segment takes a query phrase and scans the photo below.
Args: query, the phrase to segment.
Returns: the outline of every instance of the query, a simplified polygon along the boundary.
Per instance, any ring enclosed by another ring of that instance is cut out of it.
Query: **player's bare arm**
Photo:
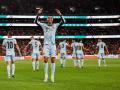
[[[109,48],[105,47],[106,51],[107,56],[109,53],[108,49]]]
[[[20,49],[17,43],[16,46],[16,47],[20,56],[22,56]]]

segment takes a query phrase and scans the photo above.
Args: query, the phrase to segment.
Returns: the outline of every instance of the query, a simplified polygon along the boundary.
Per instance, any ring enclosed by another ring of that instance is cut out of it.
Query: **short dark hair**
[[[13,33],[9,31],[7,34],[7,36],[12,36],[13,34]]]

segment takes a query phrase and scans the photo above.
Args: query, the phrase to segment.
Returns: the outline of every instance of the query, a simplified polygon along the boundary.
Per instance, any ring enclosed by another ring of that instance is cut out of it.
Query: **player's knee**
[[[48,61],[48,57],[44,57],[44,63],[47,63]]]
[[[52,57],[51,59],[51,63],[55,63],[55,57]]]

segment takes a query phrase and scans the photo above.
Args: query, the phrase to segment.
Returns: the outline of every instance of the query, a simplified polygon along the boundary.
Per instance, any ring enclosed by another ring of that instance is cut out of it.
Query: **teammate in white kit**
[[[97,48],[98,46],[98,65],[100,68],[101,64],[101,59],[103,61],[104,65],[105,66],[106,66],[105,53],[105,49],[107,54],[109,53],[108,50],[108,49],[105,43],[100,39],[98,39]]]
[[[82,68],[81,67],[83,68],[84,64],[84,54],[83,50],[85,49],[84,47],[84,43],[83,45],[82,40],[78,43],[77,48],[77,53],[78,63],[78,67]]]
[[[10,70],[11,72],[11,66],[9,65],[12,65],[12,78],[14,78],[15,72],[15,47],[16,47],[18,51],[20,56],[22,56],[18,45],[16,39],[12,38],[12,37],[9,32],[8,37],[9,38],[4,39],[2,45],[3,50],[7,51],[6,52],[5,60],[7,64],[7,71],[8,77],[10,80],[11,74]]]
[[[32,63],[33,71],[36,71],[37,70],[38,72],[39,68],[39,62],[40,52],[40,48],[42,51],[42,46],[39,40],[36,40],[32,35],[31,40],[25,48],[25,50],[26,52],[26,48],[30,45],[32,45],[32,55],[31,53],[32,59]]]
[[[67,50],[68,42],[67,44],[65,39],[64,41],[59,43],[60,55],[60,61],[61,67],[65,67],[65,62]]]
[[[78,61],[77,56],[77,48],[78,42],[77,42],[74,40],[72,40],[72,45],[71,43],[72,51],[72,56],[75,68],[77,65],[77,61],[78,63],[77,59]]]
[[[57,14],[59,14],[61,18],[61,22],[59,23],[57,23],[53,24],[53,17],[52,16],[48,16],[47,21],[49,23],[42,23],[38,20],[39,16],[42,12],[43,9],[41,7],[38,12],[36,17],[35,22],[38,26],[41,26],[44,32],[44,51],[43,49],[44,53],[44,62],[45,64],[44,69],[45,75],[44,82],[47,82],[48,80],[48,60],[50,57],[51,61],[51,81],[54,82],[54,77],[55,67],[55,63],[56,51],[55,36],[57,28],[64,23],[65,23],[65,19],[63,17],[61,13],[57,8],[56,10]]]

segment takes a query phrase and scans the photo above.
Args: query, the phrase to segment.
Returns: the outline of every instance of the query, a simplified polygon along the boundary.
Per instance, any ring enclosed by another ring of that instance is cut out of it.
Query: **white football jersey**
[[[51,25],[45,24],[47,23],[42,23],[39,21],[37,21],[37,24],[41,26],[44,32],[44,44],[54,45],[55,43],[55,37],[56,31],[59,26],[60,24],[61,26],[62,21],[59,23],[55,23]],[[63,16],[61,16],[64,22],[65,22],[65,18],[64,20]]]
[[[66,49],[68,44],[66,42],[63,42],[59,43],[60,48],[60,52],[66,52]]]
[[[78,43],[77,47],[79,48],[77,48],[78,52],[83,52],[83,50],[84,44],[82,43]]]
[[[44,44],[49,44],[50,45],[55,44],[55,37],[56,31],[58,27],[60,24],[58,23],[54,24],[50,26],[48,24],[39,22],[38,24],[41,26],[44,32]]]
[[[14,48],[16,43],[17,45],[17,43],[16,39],[12,38],[6,38],[5,40],[4,38],[2,45],[5,46],[6,50],[6,55],[11,55],[15,53],[15,49]]]
[[[76,53],[77,52],[77,48],[78,44],[77,42],[73,42],[71,45],[71,46],[73,49],[73,53]]]
[[[107,47],[105,43],[103,42],[99,42],[98,41],[97,46],[99,49],[99,53],[105,53],[105,47]]]
[[[39,53],[39,50],[41,45],[40,41],[36,40],[32,39],[34,40],[31,40],[29,44],[33,45],[32,46],[32,52],[35,53]]]

